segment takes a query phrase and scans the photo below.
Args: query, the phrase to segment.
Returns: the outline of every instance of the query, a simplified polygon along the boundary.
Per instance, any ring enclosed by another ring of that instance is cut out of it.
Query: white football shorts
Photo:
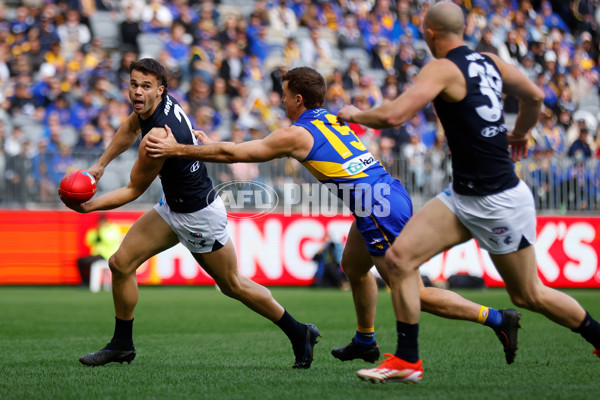
[[[206,207],[200,210],[190,213],[178,213],[171,211],[164,197],[153,207],[177,235],[181,243],[193,253],[208,253],[217,250],[225,245],[228,239],[227,226],[227,213],[222,199],[217,195],[214,201]]]
[[[514,252],[535,243],[536,231],[536,215],[533,196],[525,183],[521,180],[517,186],[495,194],[484,196],[468,196],[457,194],[450,183],[448,188],[437,196],[458,218],[463,225],[467,228],[478,242],[480,247],[492,254],[505,254]]]

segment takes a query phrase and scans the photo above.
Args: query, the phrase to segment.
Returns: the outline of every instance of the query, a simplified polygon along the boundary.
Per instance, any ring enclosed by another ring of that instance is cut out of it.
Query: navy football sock
[[[113,337],[109,346],[112,349],[124,350],[128,350],[133,347],[132,332],[133,323],[134,319],[128,320],[122,320],[116,317],[115,318],[115,328],[114,332]]]
[[[299,341],[304,341],[307,327],[303,324],[297,321],[284,309],[284,313],[281,319],[275,323],[286,335],[293,344]]]
[[[418,349],[418,336],[419,324],[408,324],[398,321],[397,322],[398,346],[395,356],[400,358],[408,362],[413,363],[417,362],[419,360]]]
[[[371,327],[370,332],[362,332],[356,329],[356,333],[354,338],[354,342],[359,345],[364,347],[368,347],[374,344],[375,342],[375,338],[374,329],[372,328]]]
[[[583,321],[579,327],[572,330],[574,332],[578,333],[587,341],[593,345],[596,349],[600,349],[600,323],[593,319],[590,314],[586,310],[586,315]]]

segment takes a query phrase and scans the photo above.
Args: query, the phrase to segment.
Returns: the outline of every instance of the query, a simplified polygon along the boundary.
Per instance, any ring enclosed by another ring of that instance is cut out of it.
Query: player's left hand
[[[527,158],[528,154],[528,146],[529,134],[521,136],[514,135],[511,131],[507,136],[513,162],[517,162],[524,158]]]
[[[355,113],[360,111],[358,108],[352,105],[345,105],[339,110],[337,114],[337,118],[340,123],[349,122],[350,122],[351,116]]]
[[[193,133],[200,142],[200,143],[204,145],[212,143],[216,142],[215,141],[209,138],[207,134],[203,131],[199,130],[192,130]]]
[[[165,138],[159,138],[154,135],[148,135],[145,144],[145,149],[147,153],[150,157],[155,158],[168,157],[177,156],[177,146],[179,145],[172,132],[171,128],[167,125],[164,125],[167,135]]]
[[[68,201],[62,196],[61,195],[60,190],[57,190],[58,192],[59,197],[64,204],[69,208],[77,212],[82,213],[88,213],[91,211],[88,206],[88,203],[72,203]]]

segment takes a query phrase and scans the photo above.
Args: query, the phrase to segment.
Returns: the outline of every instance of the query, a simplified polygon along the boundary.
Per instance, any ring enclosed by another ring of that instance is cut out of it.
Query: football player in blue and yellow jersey
[[[409,196],[402,184],[388,173],[348,126],[322,107],[326,90],[325,80],[317,71],[307,67],[299,67],[288,71],[283,77],[283,101],[288,117],[294,121],[292,126],[275,130],[263,139],[234,144],[226,142],[214,143],[202,131],[194,131],[204,146],[179,144],[171,134],[167,138],[153,137],[146,142],[146,149],[151,157],[181,157],[210,162],[261,162],[282,157],[291,157],[299,161],[321,182],[327,185],[351,210],[355,219],[349,231],[342,258],[342,266],[351,284],[357,318],[357,332],[349,345],[333,349],[332,354],[342,361],[360,358],[369,362],[377,361],[380,354],[374,335],[374,327],[378,289],[370,268],[375,265],[384,280],[388,281],[384,255],[412,215],[412,204]],[[468,320],[486,324],[504,337],[504,330],[516,331],[519,323],[518,314],[514,309],[516,318],[503,318],[503,314],[497,310],[475,304],[450,291],[431,287],[425,288],[422,283],[420,293],[423,310],[447,318]],[[516,345],[516,339],[506,356],[508,364],[513,361]]]

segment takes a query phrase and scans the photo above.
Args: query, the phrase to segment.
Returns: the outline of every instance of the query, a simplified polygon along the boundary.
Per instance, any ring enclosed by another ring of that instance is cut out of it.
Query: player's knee
[[[219,282],[218,285],[223,294],[234,299],[240,299],[244,298],[244,292],[242,286],[238,280],[228,280],[224,282]]]
[[[389,274],[392,275],[396,275],[404,273],[411,267],[408,265],[408,261],[399,247],[394,245],[388,249],[385,255],[386,266]]]
[[[537,291],[531,291],[533,292],[521,293],[510,293],[510,297],[512,302],[518,307],[524,308],[529,310],[536,311],[540,309],[542,302],[539,295]]]
[[[115,253],[114,255],[109,258],[108,263],[110,269],[113,276],[114,277],[124,276],[129,274],[131,268],[122,259],[119,255],[119,253]]]

